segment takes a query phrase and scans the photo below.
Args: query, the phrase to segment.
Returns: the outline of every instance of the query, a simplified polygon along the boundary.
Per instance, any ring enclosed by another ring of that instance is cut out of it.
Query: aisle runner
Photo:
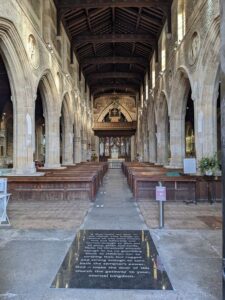
[[[81,230],[77,235],[68,252],[52,284],[53,288],[82,288],[127,289],[146,289],[171,290],[172,286],[165,270],[161,262],[153,241],[148,231],[134,230],[130,231],[124,230]]]

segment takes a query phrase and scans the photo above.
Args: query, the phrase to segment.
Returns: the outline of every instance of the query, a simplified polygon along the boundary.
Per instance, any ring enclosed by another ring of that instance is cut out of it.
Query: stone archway
[[[27,174],[34,173],[35,171],[33,160],[33,151],[34,147],[32,141],[32,135],[34,131],[33,120],[34,113],[33,109],[34,93],[30,64],[23,44],[17,31],[13,23],[6,19],[0,17],[0,53],[6,68],[10,86],[11,94],[11,98],[13,105],[13,173],[18,174]],[[30,120],[28,125],[28,119]]]
[[[63,99],[61,111],[61,121],[60,119],[62,133],[61,131],[61,147],[62,164],[66,165],[70,165],[73,164],[73,134],[74,136],[73,129],[72,106],[69,95],[67,92],[63,98]]]
[[[169,152],[169,126],[168,109],[166,97],[164,93],[161,93],[158,103],[157,108],[156,114],[157,134],[157,163],[163,165],[164,165],[168,164]]]
[[[220,72],[220,17],[218,16],[214,21],[211,26],[209,30],[203,45],[200,54],[201,59],[200,59],[198,67],[200,75],[199,76],[199,83],[200,91],[195,98],[199,98],[198,109],[196,109],[196,116],[197,122],[199,126],[198,131],[198,139],[196,140],[197,146],[196,148],[198,160],[199,159],[204,156],[209,156],[214,155],[217,151],[217,147],[218,143],[217,138],[217,102],[219,94]]]
[[[113,103],[110,104],[106,107],[104,109],[101,113],[97,121],[98,122],[102,122],[111,109],[113,109]],[[118,108],[125,117],[128,122],[132,122],[132,118],[129,113],[126,109],[126,108],[122,107],[124,106],[120,104],[119,103]]]
[[[5,66],[4,61],[0,55],[0,75],[1,73],[0,80],[0,168],[12,168],[13,164],[13,104],[11,100],[11,92],[9,80]]]
[[[188,97],[189,93],[190,95],[191,83],[187,74],[184,68],[179,68],[175,76],[173,83],[171,92],[170,111],[170,145],[171,155],[170,166],[176,168],[181,168],[183,165],[183,160],[185,156],[185,120],[187,104]]]
[[[38,87],[41,96],[43,109],[43,114],[45,122],[45,168],[56,168],[60,167],[60,151],[59,128],[59,99],[54,81],[50,71],[46,71],[42,76],[39,82]]]

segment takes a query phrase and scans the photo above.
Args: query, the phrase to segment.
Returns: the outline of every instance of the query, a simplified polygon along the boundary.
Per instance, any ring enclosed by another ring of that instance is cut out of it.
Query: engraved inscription
[[[160,260],[156,249],[148,231],[124,231],[88,230],[79,232],[68,253],[52,285],[57,288],[61,287],[92,288],[115,288],[138,289],[173,289],[168,277]]]

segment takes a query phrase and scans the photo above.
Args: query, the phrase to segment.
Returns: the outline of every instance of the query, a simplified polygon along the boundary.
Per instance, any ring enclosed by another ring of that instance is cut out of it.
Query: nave
[[[122,299],[176,299],[180,297],[186,299],[221,299],[220,272],[221,246],[221,230],[216,229],[200,220],[199,216],[220,216],[220,204],[216,203],[212,205],[205,203],[187,205],[183,202],[166,203],[165,210],[165,226],[163,230],[158,229],[158,212],[155,202],[142,200],[136,202],[127,184],[127,180],[120,169],[109,169],[105,176],[97,194],[96,201],[92,203],[86,200],[42,201],[41,206],[39,201],[12,201],[9,205],[9,215],[12,227],[11,229],[1,229],[0,258],[1,280],[0,294],[3,299],[7,299],[13,295],[16,299],[55,299]],[[111,230],[115,231],[132,230],[149,231],[164,265],[174,290],[149,290],[133,289],[67,288],[50,288],[53,281],[62,263],[76,236],[80,236],[79,230],[87,231],[100,230]]]

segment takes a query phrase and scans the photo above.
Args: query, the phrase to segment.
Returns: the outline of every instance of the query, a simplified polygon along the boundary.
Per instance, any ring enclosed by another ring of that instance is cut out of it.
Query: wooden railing
[[[137,126],[137,122],[135,121],[131,122],[95,122],[93,128],[93,130],[135,130]]]

